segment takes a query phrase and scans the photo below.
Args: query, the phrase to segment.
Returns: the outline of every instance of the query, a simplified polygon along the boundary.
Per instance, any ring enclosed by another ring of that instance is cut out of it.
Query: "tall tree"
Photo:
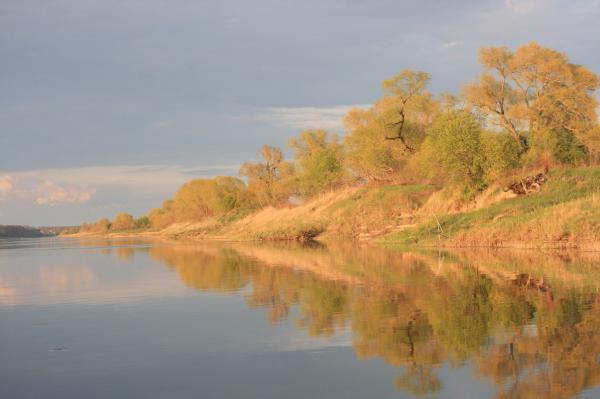
[[[261,206],[267,205],[279,201],[281,196],[277,189],[277,184],[289,169],[289,165],[284,161],[282,152],[279,148],[263,145],[259,152],[263,160],[255,163],[249,162],[245,162],[241,167],[239,171],[240,175],[248,179],[248,188],[253,192]]]
[[[403,145],[406,151],[414,152],[415,148],[408,143],[406,138],[405,131],[408,117],[407,114],[410,104],[414,104],[427,114],[426,110],[432,106],[431,97],[425,90],[427,85],[431,78],[428,73],[420,71],[414,71],[406,69],[401,72],[397,75],[389,79],[384,80],[382,84],[382,89],[384,93],[384,99],[391,106],[387,109],[393,114],[393,120],[385,120],[387,115],[384,114],[384,122],[387,128],[393,131],[394,136],[386,136],[385,140],[399,140]]]
[[[570,63],[566,55],[533,42],[519,47],[515,52],[506,47],[497,47],[481,48],[479,55],[479,60],[485,70],[477,82],[466,86],[463,93],[467,105],[476,109],[484,115],[490,123],[503,127],[515,138],[523,152],[528,151],[528,143],[525,136],[526,131],[533,136],[544,130],[556,132],[565,130],[582,139],[597,125],[595,90],[599,87],[599,81],[596,75],[582,66]]]
[[[321,190],[331,188],[340,182],[344,175],[342,147],[339,143],[336,135],[329,135],[325,130],[308,130],[303,132],[296,138],[291,138],[290,145],[295,150],[295,159],[299,167],[296,181],[302,194],[312,194]]]

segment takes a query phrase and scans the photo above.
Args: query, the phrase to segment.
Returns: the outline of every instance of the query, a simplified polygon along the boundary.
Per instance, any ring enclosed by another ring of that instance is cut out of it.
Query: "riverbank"
[[[388,245],[405,245],[429,247],[474,247],[561,248],[592,250],[600,250],[600,168],[565,168],[550,171],[546,182],[540,189],[520,196],[504,191],[501,186],[491,187],[468,202],[458,196],[431,185],[397,185],[347,188],[326,193],[301,205],[281,208],[269,207],[239,218],[214,218],[195,223],[178,223],[161,230],[110,231],[109,236],[155,236],[195,240],[251,241],[361,240]],[[81,233],[75,236],[94,236],[107,234]]]

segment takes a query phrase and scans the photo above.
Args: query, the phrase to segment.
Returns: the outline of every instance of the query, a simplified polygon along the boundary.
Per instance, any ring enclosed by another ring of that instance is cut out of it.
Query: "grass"
[[[149,233],[178,238],[217,239],[235,241],[306,241],[314,238],[376,240],[381,243],[406,246],[481,247],[573,248],[600,249],[600,168],[562,168],[552,170],[547,181],[540,191],[524,196],[511,198],[499,188],[490,188],[467,204],[456,193],[429,185],[397,185],[345,188],[325,193],[299,206],[278,208],[268,207],[255,212],[243,212],[194,223],[184,223],[170,226],[162,231]]]
[[[480,209],[438,216],[443,233],[440,232],[438,225],[432,216],[422,218],[415,228],[390,234],[385,237],[384,242],[393,243],[426,245],[463,246],[523,246],[542,247],[546,246],[571,247],[592,246],[600,237],[600,169],[594,168],[570,168],[551,171],[548,181],[539,192],[524,196],[505,200]]]
[[[306,240],[318,236],[351,238],[381,235],[403,223],[424,203],[435,188],[427,185],[415,185],[411,186],[390,186],[355,188],[347,188],[326,193],[299,206],[282,208],[269,207],[219,226],[208,232],[208,237],[236,240]]]

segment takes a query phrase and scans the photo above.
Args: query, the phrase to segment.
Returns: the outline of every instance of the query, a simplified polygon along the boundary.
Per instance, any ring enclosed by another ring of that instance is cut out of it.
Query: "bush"
[[[129,230],[135,228],[135,222],[133,216],[129,214],[125,213],[119,213],[115,218],[111,224],[110,229],[113,230]]]
[[[137,230],[138,229],[146,228],[150,226],[150,220],[147,216],[143,216],[134,220],[134,226]]]
[[[162,207],[151,211],[148,216],[151,226],[161,228],[177,222],[196,222],[210,217],[223,215],[234,210],[245,207],[247,203],[246,186],[242,180],[232,177],[218,177],[214,179],[196,179],[184,184],[177,192],[174,198],[163,203]]]
[[[446,180],[452,184],[463,188],[468,192],[480,190],[485,186],[484,173],[485,158],[482,153],[483,147],[481,141],[482,129],[472,114],[461,111],[454,111],[441,114],[435,119],[423,146],[421,155],[424,159],[423,167],[429,169],[424,171],[430,175]]]
[[[332,188],[343,180],[344,173],[342,147],[338,142],[337,136],[334,135],[330,136],[323,130],[309,130],[300,134],[300,136],[291,140],[290,145],[295,151],[295,159],[299,167],[295,180],[300,194],[305,194],[310,195],[326,189]]]
[[[486,181],[490,182],[507,174],[510,170],[518,167],[520,163],[520,146],[513,137],[506,133],[494,132],[484,132],[481,137],[481,141],[485,160],[484,164]]]

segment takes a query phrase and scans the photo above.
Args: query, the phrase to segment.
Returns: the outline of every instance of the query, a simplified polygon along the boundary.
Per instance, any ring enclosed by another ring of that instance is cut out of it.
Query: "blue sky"
[[[264,142],[284,147],[291,136],[306,128],[323,127],[339,131],[342,116],[349,106],[372,103],[378,96],[380,81],[407,67],[432,73],[431,91],[455,91],[478,74],[477,49],[484,45],[519,45],[533,40],[567,53],[572,60],[600,73],[600,54],[598,50],[600,1],[534,0],[459,0],[455,1],[345,0],[259,0],[251,1],[152,0],[2,0],[0,8],[0,224],[76,224],[126,210],[139,216],[171,195],[181,183],[194,177],[234,174],[243,161],[257,158],[256,150]]]

